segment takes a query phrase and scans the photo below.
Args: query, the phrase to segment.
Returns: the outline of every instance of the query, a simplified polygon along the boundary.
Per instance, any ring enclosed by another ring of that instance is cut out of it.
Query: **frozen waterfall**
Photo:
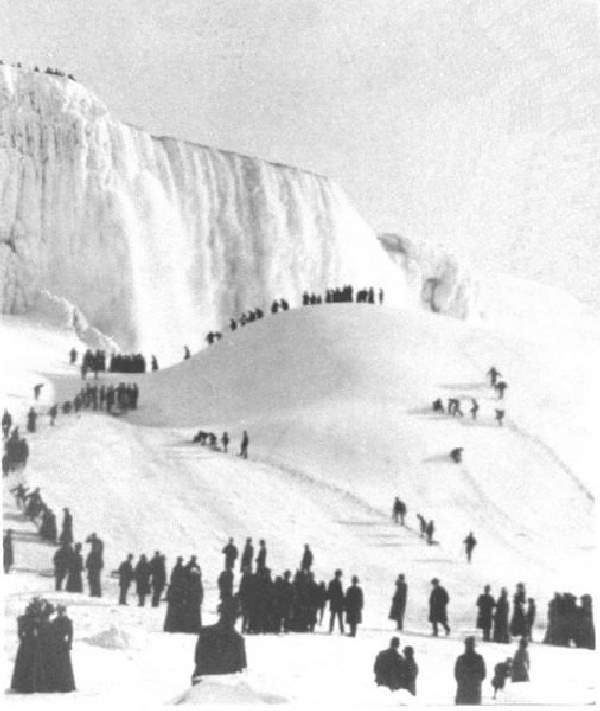
[[[339,187],[326,178],[302,170],[170,138],[158,138],[112,119],[105,105],[81,85],[66,78],[1,65],[0,70],[0,305],[3,313],[19,313],[30,307],[42,289],[75,305],[94,327],[114,338],[122,347],[156,354],[162,363],[179,359],[184,342],[194,349],[201,346],[207,330],[224,328],[229,318],[254,307],[267,308],[273,298],[282,297],[297,305],[304,289],[317,290],[343,283],[384,287],[388,304],[417,305],[420,294],[408,285],[405,270],[391,259]]]

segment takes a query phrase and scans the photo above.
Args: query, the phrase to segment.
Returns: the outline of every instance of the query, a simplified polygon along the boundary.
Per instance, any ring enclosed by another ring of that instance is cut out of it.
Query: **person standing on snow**
[[[465,640],[465,652],[457,658],[454,673],[457,684],[456,698],[455,701],[456,705],[481,705],[481,685],[486,676],[486,672],[485,663],[482,656],[475,652],[475,637],[467,637]]]
[[[247,431],[244,430],[242,436],[240,451],[239,456],[243,458],[247,459],[247,453],[249,441]]]
[[[127,605],[127,593],[134,575],[132,563],[133,559],[133,554],[128,554],[125,560],[120,565],[118,569],[119,585],[119,598],[118,605]]]
[[[501,373],[494,367],[496,366],[492,366],[488,371],[487,375],[489,376],[490,380],[490,386],[495,387],[498,378],[501,377]]]
[[[497,395],[498,399],[503,399],[505,390],[508,388],[508,384],[503,380],[496,382],[495,388]]]
[[[356,637],[357,626],[362,622],[362,611],[364,604],[364,597],[362,589],[358,584],[359,580],[357,576],[353,576],[351,580],[351,585],[347,590],[345,598],[346,616],[346,621],[350,629],[349,636]]]
[[[327,594],[329,602],[330,617],[329,632],[331,634],[334,628],[336,618],[337,618],[341,635],[344,634],[343,614],[344,608],[344,596],[341,579],[342,575],[341,569],[336,569],[334,578],[329,583]]]
[[[478,598],[476,603],[478,610],[476,626],[483,631],[483,641],[490,641],[490,633],[492,625],[492,619],[493,613],[496,603],[493,597],[490,593],[490,585],[485,585],[483,593]]]
[[[477,544],[477,540],[472,532],[470,532],[463,542],[464,543],[466,556],[469,563],[471,562],[472,553]]]
[[[449,596],[444,587],[439,584],[439,578],[433,578],[431,581],[433,588],[430,595],[429,606],[429,620],[432,625],[432,633],[434,637],[438,637],[438,624],[442,625],[445,631],[447,637],[450,633],[450,628],[447,619],[447,606],[449,602]]]
[[[403,624],[406,607],[407,597],[407,587],[404,574],[399,574],[396,583],[396,589],[392,599],[391,610],[390,608],[389,618],[396,621],[396,627],[399,632],[403,629]]]

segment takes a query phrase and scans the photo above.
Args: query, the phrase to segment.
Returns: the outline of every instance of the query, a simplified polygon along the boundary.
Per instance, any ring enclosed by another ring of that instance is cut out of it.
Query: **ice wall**
[[[302,170],[168,138],[158,138],[112,119],[105,105],[76,81],[26,70],[0,66],[0,304],[2,313],[18,313],[30,308],[41,288],[72,303],[86,315],[91,325],[113,337],[126,348],[141,348],[169,359],[180,355],[183,342],[198,348],[207,330],[224,326],[228,318],[250,308],[269,305],[273,297],[284,297],[296,304],[303,289],[321,290],[328,285],[346,282],[384,286],[390,301],[406,303],[408,297],[403,276],[387,259],[371,231],[335,184],[326,178]]]

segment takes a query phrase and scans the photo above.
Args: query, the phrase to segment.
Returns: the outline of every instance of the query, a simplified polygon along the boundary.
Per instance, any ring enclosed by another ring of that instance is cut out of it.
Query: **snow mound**
[[[235,705],[260,704],[273,705],[287,703],[288,699],[282,696],[256,691],[248,682],[236,677],[223,675],[204,679],[171,702],[176,705],[189,704],[197,705],[204,704],[220,704]]]
[[[82,641],[92,646],[98,647],[109,650],[120,650],[139,649],[144,646],[144,635],[140,631],[132,633],[119,628],[114,624],[108,629],[100,632],[90,637],[84,638]]]

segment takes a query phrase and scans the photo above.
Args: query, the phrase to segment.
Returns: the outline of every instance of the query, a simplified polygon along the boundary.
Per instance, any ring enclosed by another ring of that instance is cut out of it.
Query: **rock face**
[[[38,300],[41,289],[68,301],[86,315],[90,325],[116,339],[122,347],[152,351],[164,359],[179,357],[183,342],[197,348],[207,330],[224,326],[229,318],[251,308],[268,306],[274,297],[284,297],[295,305],[304,289],[317,290],[344,282],[384,287],[388,303],[408,304],[412,299],[403,274],[383,252],[373,233],[348,201],[343,191],[327,178],[298,169],[168,138],[158,138],[114,120],[103,103],[75,80],[0,65],[0,312],[23,313]]]

